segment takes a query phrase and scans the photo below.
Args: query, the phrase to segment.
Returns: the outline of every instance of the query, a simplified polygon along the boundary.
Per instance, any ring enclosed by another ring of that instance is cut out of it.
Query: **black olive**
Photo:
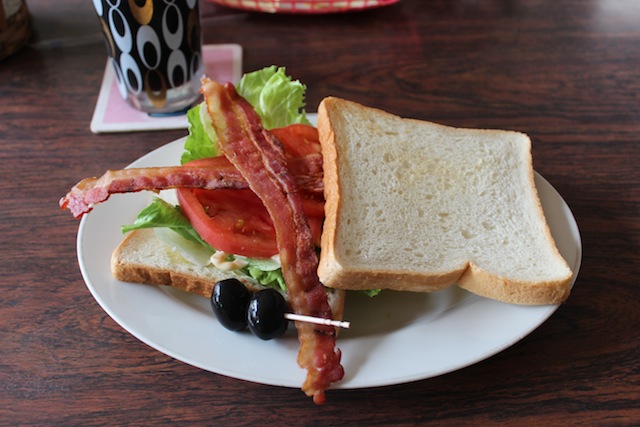
[[[233,331],[239,331],[247,327],[247,322],[246,313],[250,297],[250,293],[242,282],[236,279],[230,278],[215,283],[211,297],[211,305],[214,312],[220,323],[226,328]]]
[[[286,301],[280,293],[272,289],[264,289],[252,295],[249,302],[247,314],[247,321],[249,328],[254,335],[264,340],[269,340],[283,335],[286,330],[288,325],[288,321],[284,316],[287,309]]]

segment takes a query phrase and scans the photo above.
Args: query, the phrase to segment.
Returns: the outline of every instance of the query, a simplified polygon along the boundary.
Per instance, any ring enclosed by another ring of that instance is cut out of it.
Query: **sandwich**
[[[334,319],[342,316],[346,290],[430,292],[457,285],[485,297],[516,304],[557,304],[569,295],[572,272],[555,247],[535,190],[529,138],[517,132],[461,129],[401,117],[339,98],[327,98],[319,105],[317,129],[307,124],[299,85],[292,84],[295,102],[277,101],[271,105],[289,105],[285,120],[272,123],[262,98],[278,91],[254,89],[267,81],[292,83],[279,68],[271,67],[245,76],[237,87],[204,79],[202,89],[205,102],[189,113],[191,126],[181,166],[115,171],[79,182],[59,203],[78,217],[116,192],[176,189],[179,208],[157,197],[133,224],[124,228],[128,233],[111,258],[114,277],[124,281],[171,286],[208,298],[215,282],[231,277],[238,278],[254,291],[266,286],[280,287],[294,313]],[[309,373],[302,389],[318,403],[325,402],[324,391],[343,376],[335,328],[295,322],[301,346],[297,362]],[[226,210],[238,198],[252,220],[261,219],[253,229],[258,239],[234,236],[232,222],[221,220],[227,227],[214,227],[224,238],[217,242],[215,233],[209,238],[190,209],[201,204],[200,216]]]

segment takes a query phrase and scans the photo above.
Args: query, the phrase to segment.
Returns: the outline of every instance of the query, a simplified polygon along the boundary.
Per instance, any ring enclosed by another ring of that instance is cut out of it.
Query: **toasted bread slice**
[[[547,225],[534,182],[530,139],[522,133],[496,130],[459,129],[428,122],[406,119],[352,102],[336,98],[326,98],[319,107],[318,125],[323,157],[326,217],[323,231],[319,276],[325,286],[342,289],[389,289],[405,291],[437,291],[456,284],[479,295],[505,302],[521,304],[541,304],[560,303],[569,296],[572,271],[559,253]]]
[[[248,276],[237,274],[232,271],[226,272],[220,270],[211,265],[202,267],[188,261],[177,251],[159,239],[153,229],[141,229],[129,232],[112,254],[111,263],[112,274],[117,279],[122,281],[145,284],[170,286],[191,293],[210,298],[214,286],[217,281],[229,278],[236,278],[243,282],[251,292],[256,292],[264,287]],[[327,289],[327,296],[332,312],[332,317],[337,320],[342,319],[344,310],[345,292],[340,290]],[[285,292],[284,297],[288,302],[288,297]]]

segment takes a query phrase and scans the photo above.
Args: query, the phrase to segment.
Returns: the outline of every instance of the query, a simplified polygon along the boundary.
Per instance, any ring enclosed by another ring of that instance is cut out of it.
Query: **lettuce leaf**
[[[180,160],[182,165],[192,160],[218,156],[220,153],[216,135],[211,124],[206,107],[204,102],[195,106],[188,110],[187,115],[189,126],[189,134],[185,142],[183,153]]]
[[[282,272],[281,268],[274,270],[267,271],[260,269],[260,267],[251,264],[251,260],[249,260],[250,264],[243,269],[246,274],[253,278],[259,283],[264,286],[272,288],[286,292],[286,286]]]
[[[371,289],[369,290],[362,290],[361,292],[367,296],[370,297],[374,297],[378,295],[382,290],[380,289]]]
[[[123,234],[136,229],[162,227],[167,227],[174,231],[187,240],[197,243],[210,248],[210,247],[199,235],[193,228],[190,222],[182,213],[179,207],[172,205],[157,197],[154,197],[150,205],[144,208],[138,215],[133,224],[120,226]]]
[[[242,96],[252,105],[261,118],[263,126],[267,129],[277,128],[299,123],[309,124],[304,108],[306,87],[298,80],[294,80],[287,75],[285,67],[270,66],[257,71],[245,74],[237,85],[237,91]]]

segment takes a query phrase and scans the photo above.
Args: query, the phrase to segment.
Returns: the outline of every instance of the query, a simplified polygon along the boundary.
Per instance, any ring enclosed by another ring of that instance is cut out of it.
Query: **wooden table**
[[[372,389],[330,391],[327,405],[318,408],[298,390],[249,383],[200,370],[153,350],[122,329],[94,301],[83,281],[76,256],[77,221],[58,208],[58,200],[79,179],[124,166],[153,149],[184,135],[184,130],[94,135],[88,130],[107,56],[90,0],[28,0],[34,27],[32,42],[20,52],[0,62],[0,157],[1,161],[0,258],[0,425],[398,425],[637,425],[640,421],[640,115],[640,3],[635,0],[424,1],[404,0],[394,6],[360,13],[321,16],[292,16],[251,13],[203,4],[204,39],[208,43],[237,43],[243,47],[243,70],[250,71],[272,64],[285,65],[290,74],[307,84],[310,112],[325,95],[340,96],[402,115],[459,126],[515,129],[531,135],[535,168],[560,192],[576,216],[584,247],[582,267],[570,299],[543,325],[510,348],[480,363],[432,379]]]

